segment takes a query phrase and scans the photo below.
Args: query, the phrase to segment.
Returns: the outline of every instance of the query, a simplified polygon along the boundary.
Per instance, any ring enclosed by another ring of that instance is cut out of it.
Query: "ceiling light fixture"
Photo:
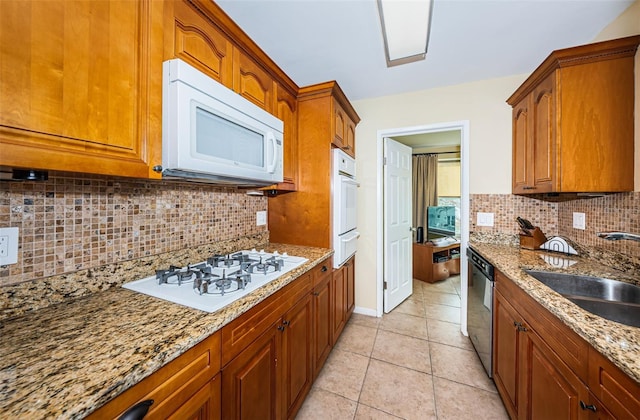
[[[432,12],[432,0],[377,0],[385,47],[386,59],[388,67],[424,60],[426,56]]]

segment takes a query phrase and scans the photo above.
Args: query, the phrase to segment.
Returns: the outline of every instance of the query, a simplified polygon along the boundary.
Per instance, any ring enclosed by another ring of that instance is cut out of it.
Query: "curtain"
[[[412,158],[412,168],[413,172],[412,176],[413,192],[413,227],[423,227],[426,235],[428,220],[427,210],[428,206],[437,206],[437,178],[438,154],[424,154],[422,155],[414,155]]]

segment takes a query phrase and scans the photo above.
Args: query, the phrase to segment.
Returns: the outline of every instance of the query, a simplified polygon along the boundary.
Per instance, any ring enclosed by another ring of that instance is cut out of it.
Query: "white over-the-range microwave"
[[[162,174],[165,179],[183,179],[238,186],[265,186],[283,181],[283,122],[182,60],[174,59],[163,63],[163,101]]]

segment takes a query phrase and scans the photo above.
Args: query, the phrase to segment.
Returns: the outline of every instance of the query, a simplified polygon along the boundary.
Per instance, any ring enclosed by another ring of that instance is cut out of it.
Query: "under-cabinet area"
[[[559,418],[566,419],[589,418],[613,418],[636,419],[640,412],[640,371],[636,362],[640,353],[638,328],[621,324],[590,314],[528,275],[523,269],[545,269],[540,251],[523,250],[507,246],[474,243],[473,247],[496,267],[493,307],[493,379],[510,418]],[[577,270],[593,274],[609,272],[593,261],[572,256],[575,261],[571,268],[557,271],[573,273]],[[633,278],[626,279],[620,272],[621,280],[633,282]]]

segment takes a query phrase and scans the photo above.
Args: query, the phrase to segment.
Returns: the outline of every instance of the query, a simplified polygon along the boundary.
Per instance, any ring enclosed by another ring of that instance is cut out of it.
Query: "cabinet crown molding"
[[[640,41],[640,35],[627,37],[553,51],[506,101],[509,105],[513,106],[519,102],[537,86],[543,79],[556,70],[560,68],[600,61],[634,56]]]

